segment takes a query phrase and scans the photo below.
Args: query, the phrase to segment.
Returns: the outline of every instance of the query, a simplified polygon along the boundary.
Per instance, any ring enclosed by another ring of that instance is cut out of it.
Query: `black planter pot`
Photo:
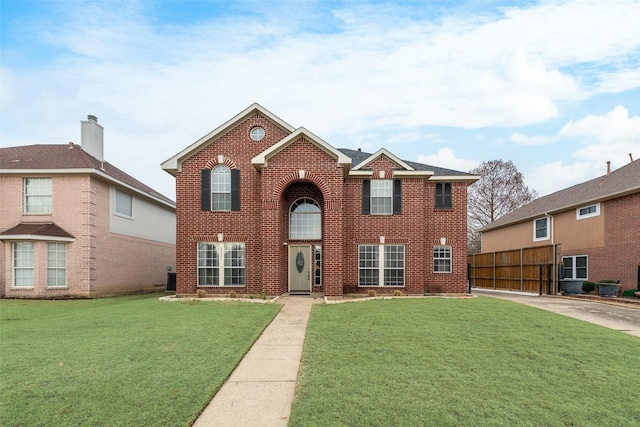
[[[611,283],[598,283],[597,285],[598,287],[599,295],[605,297],[612,297],[617,296],[620,286],[619,284]]]
[[[561,288],[562,292],[566,295],[576,295],[581,294],[582,290],[582,280],[566,280],[561,282]]]

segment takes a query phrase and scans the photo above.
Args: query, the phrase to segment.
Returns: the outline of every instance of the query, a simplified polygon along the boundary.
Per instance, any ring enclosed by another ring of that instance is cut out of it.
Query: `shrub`
[[[375,297],[377,296],[377,292],[375,290],[371,289],[369,290],[368,291],[368,296],[371,297]]]
[[[586,293],[589,293],[594,291],[596,287],[595,283],[590,281],[583,281],[582,287],[582,291]]]
[[[236,292],[235,290],[231,290],[229,293],[229,297],[232,298],[236,298]]]
[[[198,289],[197,292],[197,297],[199,298],[203,298],[207,297],[207,293],[206,290],[202,289]]]
[[[402,291],[398,290],[394,290],[393,295],[396,296],[401,296],[403,295]]]
[[[599,280],[598,283],[602,283],[615,284],[616,282],[615,280],[609,279],[602,279],[604,280]]]

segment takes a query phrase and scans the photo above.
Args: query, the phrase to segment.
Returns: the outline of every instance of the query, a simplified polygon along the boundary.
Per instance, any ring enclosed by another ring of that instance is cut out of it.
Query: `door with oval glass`
[[[294,294],[309,294],[311,291],[312,268],[311,247],[310,245],[289,245],[289,293]]]

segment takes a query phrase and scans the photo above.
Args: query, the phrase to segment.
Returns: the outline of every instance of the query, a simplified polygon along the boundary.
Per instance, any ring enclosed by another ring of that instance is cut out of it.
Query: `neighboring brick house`
[[[103,159],[103,129],[93,115],[81,122],[82,146],[71,143],[63,145],[37,145],[0,148],[0,272],[0,295],[7,297],[38,298],[95,297],[151,290],[163,289],[167,282],[167,269],[175,265],[175,203],[107,162]]]
[[[621,290],[638,288],[638,270],[640,263],[640,161],[636,160],[612,172],[608,168],[605,175],[537,199],[482,228],[482,253],[555,244],[560,244],[560,257],[564,264],[564,278],[594,281],[605,279],[621,280]]]
[[[375,289],[379,293],[390,293],[397,290],[410,294],[467,292],[466,244],[467,204],[467,186],[479,178],[470,174],[401,160],[383,148],[374,154],[335,148],[303,127],[294,128],[258,104],[254,104],[162,164],[162,168],[176,177],[177,213],[177,293],[193,294],[201,288],[210,293],[227,293],[232,290],[242,294],[322,293],[329,297]]]

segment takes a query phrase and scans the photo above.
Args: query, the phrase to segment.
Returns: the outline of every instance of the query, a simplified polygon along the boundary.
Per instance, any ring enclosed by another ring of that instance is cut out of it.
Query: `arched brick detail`
[[[208,169],[212,169],[217,165],[219,164],[218,159],[217,157],[211,159],[206,163],[205,168]],[[237,167],[234,161],[225,156],[224,157],[224,163],[222,163],[226,165],[231,169],[237,169]]]
[[[313,172],[305,171],[304,178],[300,178],[300,173],[297,171],[283,177],[274,188],[273,193],[273,199],[279,200],[286,188],[293,182],[308,182],[312,183],[318,187],[322,193],[324,198],[327,199],[330,197],[329,191],[329,187],[325,181],[319,176]]]

